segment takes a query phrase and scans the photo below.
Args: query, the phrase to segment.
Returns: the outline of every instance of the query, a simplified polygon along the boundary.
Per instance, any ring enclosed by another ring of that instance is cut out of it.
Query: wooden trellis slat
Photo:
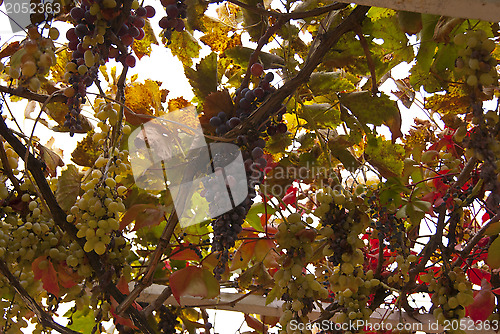
[[[220,297],[213,299],[203,299],[199,297],[185,296],[180,299],[182,307],[200,307],[210,309],[233,311],[250,314],[259,314],[269,316],[280,317],[282,313],[282,301],[276,300],[266,306],[266,298],[258,295],[249,295],[239,301],[243,294],[221,292]],[[375,330],[377,325],[387,329],[391,326],[390,328],[396,329],[398,325],[405,324],[411,328],[428,333],[439,333],[444,332],[445,328],[437,324],[435,318],[430,314],[417,314],[414,319],[404,312],[392,312],[388,309],[378,308],[372,315],[369,322]],[[150,303],[156,300],[166,286],[154,284],[142,292],[138,300]],[[472,327],[472,320],[465,318],[462,323],[467,334],[495,334],[494,330],[485,330],[484,328]],[[309,315],[312,322],[320,316],[320,310],[316,307]],[[165,302],[166,305],[180,306],[172,295]],[[329,304],[322,304],[325,309]],[[490,323],[490,325],[495,325],[495,323]]]
[[[358,4],[370,6],[387,8],[431,14],[435,14],[453,17],[476,19],[487,21],[496,22],[500,21],[500,0],[454,0],[450,1],[428,0],[355,0],[354,2]]]

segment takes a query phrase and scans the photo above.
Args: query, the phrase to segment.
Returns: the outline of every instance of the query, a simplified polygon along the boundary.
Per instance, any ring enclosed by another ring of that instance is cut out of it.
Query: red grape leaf
[[[76,285],[79,280],[80,280],[78,274],[69,267],[64,263],[60,263],[58,266],[58,270],[57,273],[60,285],[64,287],[65,288],[70,288]]]
[[[255,260],[258,262],[262,261],[267,268],[279,268],[279,265],[277,261],[279,258],[279,254],[275,250],[275,245],[272,239],[259,239],[255,245],[254,254]]]
[[[115,299],[111,296],[111,307],[110,311],[113,317],[115,324],[119,324],[135,329],[137,328],[129,318],[125,318],[121,316],[117,315],[115,311],[118,304]],[[130,292],[128,285],[128,282],[124,276],[121,276],[116,286],[121,293],[127,296]],[[131,305],[139,310],[143,309],[135,302]]]
[[[122,218],[120,224],[120,229],[124,230],[123,229],[133,221],[135,220],[134,231],[146,226],[154,226],[159,224],[164,218],[164,211],[161,206],[157,206],[152,204],[136,204],[129,208]]]
[[[491,289],[491,284],[487,280],[483,278],[481,284],[481,290],[476,292],[474,298],[474,302],[466,307],[467,315],[474,321],[484,321],[491,315],[495,308],[495,297]]]
[[[34,273],[34,280],[41,280],[43,284],[43,288],[48,292],[58,297],[60,292],[58,283],[58,279],[57,274],[51,262],[47,260],[46,256],[40,256],[32,262],[32,269]],[[42,263],[42,268],[40,268],[40,263]]]
[[[489,283],[491,280],[491,274],[484,270],[476,268],[471,268],[467,270],[467,275],[469,279],[470,282],[477,285],[481,285],[482,280],[483,278],[487,280]]]
[[[168,258],[171,260],[177,260],[194,261],[198,261],[201,259],[200,258],[196,252],[191,248],[186,248],[181,250],[180,247],[176,247],[172,250],[171,254],[173,254]]]
[[[282,199],[283,203],[280,203],[280,207],[284,210],[285,206],[284,204],[289,205],[291,205],[295,207],[297,197],[298,189],[299,188],[294,187],[290,187],[286,190],[286,194],[285,194]]]
[[[247,266],[254,253],[254,251],[256,244],[255,240],[248,240],[243,242],[234,255],[233,258],[230,269],[231,271],[242,268]],[[257,235],[253,233],[254,237],[257,237]]]
[[[267,332],[267,329],[265,325],[260,321],[254,317],[247,314],[245,314],[244,316],[247,324],[250,327],[261,333],[263,332]]]
[[[213,298],[219,295],[220,291],[219,283],[218,282],[210,271],[201,267],[188,266],[175,272],[170,276],[169,280],[172,293],[177,302],[180,304],[180,297],[186,295],[197,296],[204,298]]]

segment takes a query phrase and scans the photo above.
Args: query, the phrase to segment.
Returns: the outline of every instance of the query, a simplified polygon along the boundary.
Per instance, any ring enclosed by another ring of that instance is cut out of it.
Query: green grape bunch
[[[497,60],[491,54],[495,48],[495,42],[488,38],[485,30],[477,29],[476,31],[468,30],[454,37],[454,44],[464,47],[457,52],[459,56],[456,60],[455,65],[456,72],[464,76],[467,84],[472,87],[483,86],[490,86],[498,84],[498,75],[496,70]]]

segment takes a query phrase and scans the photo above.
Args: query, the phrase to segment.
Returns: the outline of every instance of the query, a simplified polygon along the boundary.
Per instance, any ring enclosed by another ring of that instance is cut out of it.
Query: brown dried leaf
[[[234,106],[230,95],[228,90],[224,90],[209,94],[205,100],[203,107],[203,112],[200,118],[200,123],[204,126],[208,125],[210,118],[216,115],[221,111],[226,113],[229,119],[233,115],[234,111]]]

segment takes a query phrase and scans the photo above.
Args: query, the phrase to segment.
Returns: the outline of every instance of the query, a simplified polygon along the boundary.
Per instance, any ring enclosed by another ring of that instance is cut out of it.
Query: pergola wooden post
[[[266,306],[266,298],[258,295],[249,295],[242,299],[243,294],[222,292],[218,298],[210,299],[203,299],[198,297],[186,296],[180,298],[181,304],[180,306],[172,295],[164,303],[168,305],[187,307],[199,307],[209,309],[232,311],[250,314],[257,314],[269,316],[280,317],[282,313],[282,301],[276,300]],[[375,330],[379,325],[386,329],[390,328],[397,329],[397,326],[404,326],[428,333],[440,333],[445,331],[445,328],[437,324],[437,322],[431,314],[418,314],[414,318],[403,312],[380,308],[371,315],[369,323]],[[138,300],[150,303],[154,302],[165,288],[165,286],[153,284],[142,292]],[[471,325],[473,321],[468,318],[464,318],[462,323],[467,334],[495,334],[494,330],[487,330],[478,327],[474,328]],[[320,311],[317,307],[310,314],[311,322],[320,317]],[[328,304],[323,304],[323,308],[327,308]],[[133,288],[132,282],[129,288]]]
[[[387,8],[431,14],[435,14],[453,17],[476,19],[487,21],[496,22],[500,21],[500,0],[453,0],[449,1],[429,0],[355,0],[354,3],[363,5]]]

